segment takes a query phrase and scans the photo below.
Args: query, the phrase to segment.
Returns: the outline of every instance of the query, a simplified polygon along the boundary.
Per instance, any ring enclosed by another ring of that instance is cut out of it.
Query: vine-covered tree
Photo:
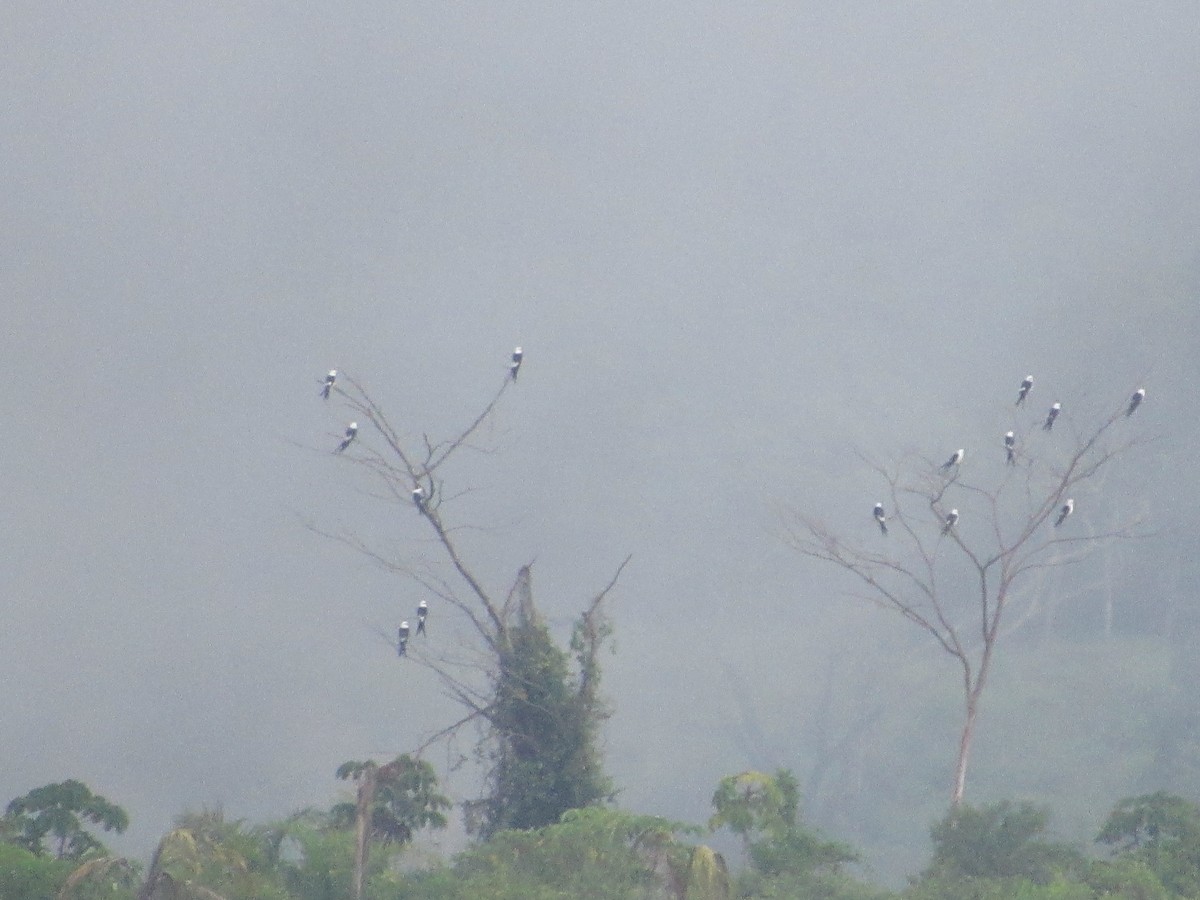
[[[858,596],[892,611],[931,636],[956,663],[963,696],[963,715],[951,788],[951,806],[962,804],[977,717],[1010,606],[1023,596],[1036,603],[1036,577],[1053,568],[1080,562],[1108,540],[1132,536],[1133,521],[1117,521],[1088,511],[1107,507],[1100,485],[1110,466],[1140,443],[1132,416],[1140,401],[1129,400],[1082,429],[1057,405],[1044,415],[1017,408],[1010,433],[986,438],[993,451],[954,451],[947,459],[910,455],[892,467],[870,462],[888,499],[872,508],[870,499],[862,498],[864,535],[839,533],[808,512],[797,513],[789,527],[788,539],[801,554],[839,568],[853,577],[863,590]]]
[[[595,608],[588,610],[576,627],[572,642],[579,668],[578,678],[570,672],[568,654],[555,643],[532,602],[528,566],[520,572],[517,588],[518,601],[505,644],[500,650],[488,717],[496,732],[491,751],[491,790],[484,806],[484,835],[503,829],[535,828],[556,822],[565,811],[592,805],[611,796],[613,786],[604,772],[598,748],[598,728],[604,712],[594,690],[599,677],[595,652],[604,634],[588,635],[587,627],[607,628],[595,618]]]
[[[607,713],[599,694],[599,654],[610,632],[602,604],[625,566],[623,562],[607,585],[593,597],[578,620],[571,641],[576,667],[568,665],[569,654],[553,640],[537,612],[532,595],[530,565],[520,566],[514,584],[505,592],[492,588],[464,540],[466,512],[458,513],[470,489],[453,483],[450,470],[461,454],[476,449],[502,398],[516,384],[512,367],[495,393],[466,427],[444,441],[432,441],[427,435],[401,431],[390,422],[380,403],[353,377],[340,377],[332,390],[354,418],[354,437],[336,454],[339,460],[369,473],[381,496],[391,501],[407,522],[415,515],[432,541],[433,553],[398,555],[356,535],[331,534],[390,570],[416,583],[432,605],[455,611],[467,625],[471,646],[452,648],[403,635],[397,646],[409,659],[436,672],[449,694],[463,707],[463,715],[424,742],[418,752],[472,722],[483,722],[485,730],[479,756],[488,763],[489,794],[469,809],[482,814],[470,818],[485,834],[506,826],[535,827],[552,823],[567,809],[593,804],[609,798],[612,789],[603,772],[597,743],[599,728]]]

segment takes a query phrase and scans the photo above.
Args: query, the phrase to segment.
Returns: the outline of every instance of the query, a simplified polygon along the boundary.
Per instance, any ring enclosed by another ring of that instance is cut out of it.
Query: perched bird
[[[945,534],[949,532],[955,525],[959,518],[959,513],[956,508],[952,508],[946,517],[942,533]]]
[[[419,603],[417,611],[417,625],[416,634],[420,635],[426,633],[426,622],[428,611],[428,604],[423,598]]]
[[[959,448],[946,462],[941,465],[940,470],[943,471],[947,471],[960,464],[965,454],[965,450],[963,448]]]
[[[1144,388],[1138,388],[1133,394],[1130,399],[1128,407],[1125,414],[1127,418],[1132,415],[1142,402],[1144,400],[1146,392]]]
[[[1058,517],[1055,523],[1055,527],[1061,526],[1066,519],[1068,517],[1074,512],[1074,499],[1068,498],[1060,509]]]
[[[1052,430],[1054,423],[1061,411],[1061,404],[1058,402],[1053,403],[1048,412],[1047,417],[1043,426],[1043,430],[1049,431]]]
[[[880,502],[875,504],[874,509],[874,517],[878,524],[883,535],[887,535],[888,531],[886,524],[886,517],[883,504]]]
[[[1015,450],[1016,441],[1014,432],[1010,430],[1004,434],[1004,443],[1006,451],[1007,461],[1008,465],[1014,465],[1016,457]]]
[[[517,380],[519,370],[521,366],[523,357],[523,349],[518,345],[514,350],[511,356],[510,372],[513,382]]]
[[[330,396],[330,392],[336,381],[337,377],[337,373],[336,369],[331,369],[325,377],[321,394],[322,398],[327,400]]]
[[[1020,406],[1026,398],[1032,388],[1034,383],[1034,379],[1032,375],[1027,375],[1020,385],[1018,398],[1015,405]]]
[[[407,646],[410,630],[407,620],[401,622],[398,631],[398,641],[397,648],[398,656],[402,657],[407,655]]]
[[[413,501],[420,513],[425,511],[426,494],[424,488],[418,484],[412,491],[411,494]]]
[[[347,449],[354,440],[356,436],[358,428],[357,423],[352,421],[347,427],[344,434],[344,438],[335,450],[336,453],[340,453]]]

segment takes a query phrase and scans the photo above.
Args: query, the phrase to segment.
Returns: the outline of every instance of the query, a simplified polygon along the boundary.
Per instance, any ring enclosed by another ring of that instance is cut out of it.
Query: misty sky
[[[441,436],[469,419],[503,379],[512,345],[524,345],[527,364],[496,418],[493,453],[463,465],[472,556],[497,591],[532,559],[536,597],[559,632],[628,553],[634,557],[612,598],[616,653],[607,662],[609,764],[629,807],[702,821],[717,778],[756,764],[803,766],[804,684],[826,671],[832,648],[849,661],[876,648],[891,622],[836,600],[833,577],[802,562],[779,541],[780,508],[813,508],[842,528],[868,527],[877,488],[852,451],[943,453],[996,431],[1026,371],[1038,374],[1037,400],[1095,411],[1145,382],[1156,441],[1128,487],[1164,527],[1122,582],[1148,584],[1169,564],[1195,583],[1197,384],[1200,379],[1200,7],[1187,2],[1138,4],[440,3],[279,4],[9,3],[0,14],[3,138],[0,142],[0,344],[7,373],[0,455],[5,531],[0,557],[5,626],[0,632],[0,800],[49,781],[80,777],[134,815],[129,846],[141,853],[184,808],[213,804],[254,819],[332,800],[341,761],[404,752],[457,713],[426,671],[399,663],[377,632],[412,614],[420,592],[302,524],[351,531],[416,555],[429,548],[413,514],[370,500],[353,468],[328,454],[347,417],[316,395],[330,366],[362,379],[398,423]],[[738,739],[739,695],[750,700],[775,740],[765,761]],[[458,633],[434,608],[430,640]],[[473,788],[463,775],[449,785],[459,800]]]

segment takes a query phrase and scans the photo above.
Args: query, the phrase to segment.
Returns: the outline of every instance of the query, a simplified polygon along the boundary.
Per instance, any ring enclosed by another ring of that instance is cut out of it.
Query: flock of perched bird
[[[401,657],[406,656],[411,629],[408,620],[402,620],[398,629],[397,640],[397,654]],[[356,421],[351,421],[346,427],[343,437],[333,452],[339,454],[345,451],[357,437],[358,425]],[[330,369],[323,380],[320,395],[324,400],[328,400],[337,382],[338,374],[337,369]],[[512,351],[509,367],[509,374],[512,380],[516,382],[523,359],[523,348],[518,346]],[[411,497],[418,511],[422,514],[427,512],[426,503],[427,499],[425,489],[418,483],[411,491]],[[423,599],[418,603],[416,635],[425,634],[428,611],[428,603]]]
[[[1004,443],[1007,465],[1016,465],[1016,437],[1013,430],[1005,432]],[[949,472],[956,469],[961,463],[965,455],[965,448],[958,448],[938,469],[942,472]],[[1145,388],[1138,388],[1130,397],[1125,413],[1126,418],[1131,416],[1145,399],[1146,393]],[[1019,407],[1025,402],[1034,385],[1033,375],[1027,375],[1020,384],[1017,400],[1015,405]],[[1073,498],[1067,498],[1060,508],[1054,526],[1059,528],[1074,511],[1075,505]],[[1052,431],[1054,424],[1062,409],[1060,402],[1054,402],[1050,407],[1042,427],[1043,431]],[[883,535],[888,535],[886,511],[883,502],[876,502],[873,513]],[[952,508],[943,521],[942,534],[948,534],[959,520],[959,510]]]

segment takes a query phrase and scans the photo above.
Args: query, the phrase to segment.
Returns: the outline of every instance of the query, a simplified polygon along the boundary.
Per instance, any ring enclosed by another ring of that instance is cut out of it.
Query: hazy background
[[[1026,371],[1036,373],[1035,412],[1059,398],[1065,419],[1149,388],[1142,425],[1161,436],[1123,475],[1120,503],[1151,512],[1157,535],[1054,587],[1059,612],[1007,652],[985,705],[970,793],[978,800],[1032,795],[1066,808],[1064,831],[1085,841],[1118,797],[1159,786],[1200,794],[1195,666],[1179,662],[1196,634],[1197,385],[1200,380],[1200,9],[1193,2],[1012,4],[438,3],[345,3],[321,12],[291,3],[8,3],[0,13],[0,266],[3,543],[0,547],[0,800],[73,776],[129,809],[135,825],[117,847],[143,853],[184,808],[222,804],[229,815],[262,819],[333,799],[339,762],[406,751],[457,712],[424,671],[399,662],[376,633],[411,615],[420,594],[350,551],[303,528],[304,517],[417,554],[427,548],[412,509],[391,510],[365,497],[353,468],[327,454],[347,416],[316,393],[330,366],[362,378],[397,421],[439,436],[468,420],[502,379],[512,345],[524,345],[527,364],[496,419],[495,454],[464,465],[462,519],[490,527],[468,545],[495,589],[533,558],[536,597],[560,630],[629,552],[634,558],[611,599],[617,651],[607,662],[609,764],[628,808],[702,821],[718,777],[749,767],[791,766],[803,780],[808,817],[864,848],[877,876],[892,879],[921,865],[926,827],[947,799],[958,703],[952,674],[928,640],[842,596],[843,581],[795,556],[779,539],[780,510],[799,507],[867,533],[878,487],[852,452],[945,454],[965,444],[981,469]],[[475,789],[450,752],[433,757],[457,800]],[[1096,624],[1099,584],[1114,605],[1120,653]],[[1047,722],[1061,724],[1062,752],[1045,752]],[[454,639],[435,606],[430,639]]]

